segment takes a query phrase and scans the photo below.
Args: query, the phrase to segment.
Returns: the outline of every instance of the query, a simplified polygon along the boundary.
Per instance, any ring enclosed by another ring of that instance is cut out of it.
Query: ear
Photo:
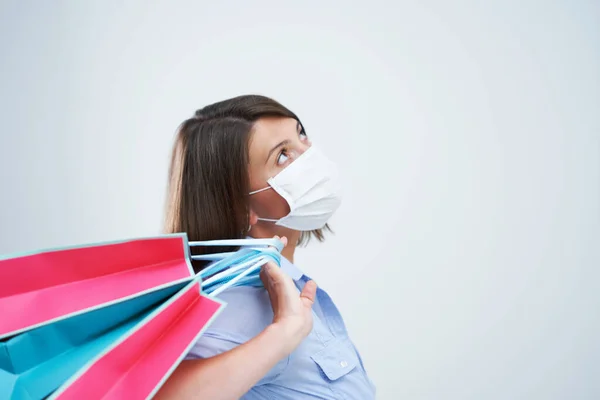
[[[250,209],[249,214],[249,221],[250,227],[258,223],[258,216],[251,207]]]

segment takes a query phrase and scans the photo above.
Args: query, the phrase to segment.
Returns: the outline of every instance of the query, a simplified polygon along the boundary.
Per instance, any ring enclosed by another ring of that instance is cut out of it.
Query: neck
[[[297,241],[294,241],[294,242],[287,243],[289,244],[281,251],[282,256],[284,257],[293,264],[294,262],[294,255]]]

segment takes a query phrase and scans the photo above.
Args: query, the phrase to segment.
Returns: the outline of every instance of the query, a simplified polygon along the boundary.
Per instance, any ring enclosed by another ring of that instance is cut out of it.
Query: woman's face
[[[267,180],[280,172],[307,150],[312,145],[299,122],[291,118],[264,118],[257,121],[251,134],[249,145],[249,168],[250,190],[253,191],[269,187]],[[269,189],[250,196],[250,206],[256,217],[272,219],[279,219],[287,215],[290,211],[289,206],[285,200],[273,190]]]

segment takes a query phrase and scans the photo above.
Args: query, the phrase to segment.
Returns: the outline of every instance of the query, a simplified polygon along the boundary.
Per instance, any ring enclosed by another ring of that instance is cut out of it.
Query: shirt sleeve
[[[185,358],[186,360],[210,358],[230,350],[248,341],[262,332],[271,322],[273,317],[270,303],[263,293],[257,291],[253,288],[235,288],[227,291],[226,295],[220,296],[227,304],[221,313],[193,345]],[[278,362],[255,386],[260,386],[274,381],[285,369],[289,361],[289,356]]]
[[[234,348],[250,339],[235,338],[231,333],[211,331],[207,331],[196,341],[186,357],[186,359],[190,359],[209,358],[225,352]]]

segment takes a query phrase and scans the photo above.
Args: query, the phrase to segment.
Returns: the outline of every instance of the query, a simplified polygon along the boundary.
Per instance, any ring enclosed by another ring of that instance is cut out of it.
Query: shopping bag
[[[10,255],[0,260],[0,339],[14,335],[25,330],[101,306],[121,301],[170,286],[180,289],[193,278],[193,270],[190,262],[187,234],[174,234],[153,237],[40,251],[19,255]]]
[[[217,257],[218,261],[196,276],[161,284],[130,295],[84,309],[52,320],[52,313],[43,314],[38,320],[47,319],[37,326],[0,342],[0,398],[23,399],[44,399],[62,384],[55,396],[69,396],[82,393],[97,393],[99,398],[120,398],[115,393],[124,393],[136,390],[134,398],[144,398],[143,393],[152,393],[160,387],[187,352],[186,347],[191,345],[223,305],[201,293],[203,276],[213,280],[208,291],[216,293],[232,286],[238,286],[258,277],[259,267],[269,260],[279,263],[281,242],[269,240],[242,240],[187,243],[186,235],[167,235],[160,238],[138,239],[121,243],[135,243],[148,244],[158,239],[162,242],[178,239],[185,257],[174,262],[163,256],[160,262],[168,267],[174,264],[189,264],[187,246],[233,245],[242,246],[242,250]],[[145,377],[151,376],[142,365],[148,365],[155,375],[143,385],[138,384],[136,376],[142,371]],[[111,278],[118,285],[122,285],[119,279],[129,280],[131,275],[127,272]],[[99,255],[101,245],[91,245],[79,248],[93,249],[88,254]],[[46,263],[61,271],[69,270],[59,263]],[[0,286],[0,298],[6,299],[6,286]],[[179,345],[164,347],[168,337]],[[153,361],[147,364],[141,361],[158,357],[163,363]],[[68,299],[61,290],[55,290],[64,302]],[[140,266],[140,276],[145,276],[145,272],[152,269]],[[124,373],[129,379],[110,379]],[[182,312],[179,306],[194,303]],[[49,310],[61,309],[62,304],[58,303]],[[108,250],[110,262],[117,257]],[[93,291],[97,286],[92,283],[88,287]],[[0,267],[8,265],[5,260],[0,262]],[[98,286],[102,289],[106,288],[102,281]],[[68,300],[77,302],[79,298],[73,297]],[[159,342],[156,334],[163,335]],[[152,349],[141,354],[140,350]],[[15,305],[5,301],[9,307]],[[69,261],[69,256],[61,259]],[[107,301],[105,296],[99,300]]]
[[[192,346],[221,309],[224,303],[201,294],[201,287],[199,281],[194,281],[158,308],[137,322],[120,337],[84,366],[53,394],[49,399],[69,399],[78,400],[83,398],[102,399],[144,399],[152,397],[186,355]]]
[[[133,298],[127,301],[99,308],[35,328],[0,342],[0,399],[8,398],[17,399],[40,399],[50,394],[91,359],[120,337],[161,303],[169,299],[172,289],[171,287]],[[21,391],[22,395],[15,395]]]

